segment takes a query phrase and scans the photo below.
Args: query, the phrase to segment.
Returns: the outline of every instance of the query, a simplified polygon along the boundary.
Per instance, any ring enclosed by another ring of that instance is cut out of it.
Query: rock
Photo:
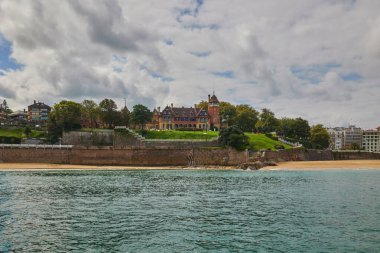
[[[278,164],[276,162],[272,161],[265,161],[263,165],[265,166],[263,167],[268,166],[278,166]]]

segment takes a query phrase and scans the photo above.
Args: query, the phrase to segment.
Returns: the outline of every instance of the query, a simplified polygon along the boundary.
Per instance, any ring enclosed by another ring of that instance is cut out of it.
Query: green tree
[[[323,126],[322,124],[318,124],[314,126],[313,126],[310,131],[310,142],[312,147],[318,149],[324,149],[329,147],[330,137],[327,131]]]
[[[81,104],[71,101],[64,100],[54,105],[48,117],[48,134],[50,142],[57,142],[58,138],[62,136],[62,131],[69,131],[76,130],[81,128],[81,116],[82,108]]]
[[[236,126],[231,126],[221,130],[219,133],[219,138],[218,140],[221,145],[231,147],[238,150],[243,150],[248,147],[249,143],[248,138],[241,129]]]
[[[197,104],[197,108],[200,108],[206,110],[208,109],[208,102],[203,100]]]
[[[141,104],[138,104],[133,106],[133,109],[130,115],[130,119],[131,123],[136,124],[134,125],[139,125],[141,129],[144,129],[145,124],[151,121],[152,117],[152,112],[145,106]]]
[[[350,147],[348,148],[351,150],[360,150],[360,145],[357,143],[351,143]]]
[[[111,99],[106,98],[99,103],[100,113],[102,120],[107,124],[108,128],[110,128],[114,127],[116,122],[120,121],[120,115],[117,111],[117,106],[115,102]]]
[[[88,119],[90,122],[91,128],[96,125],[97,120],[100,114],[100,109],[98,105],[92,100],[83,100],[81,104],[82,106],[82,113],[83,117]]]
[[[59,126],[61,126],[63,131],[69,131],[79,129],[81,128],[81,114],[82,108],[81,104],[77,103],[73,101],[68,101],[64,100],[54,105],[52,110],[51,113],[55,116],[56,122]]]
[[[121,113],[121,124],[127,126],[129,125],[130,118],[130,114],[131,114],[127,107],[126,106],[121,110],[120,115]]]
[[[268,109],[264,108],[260,114],[259,117],[259,119],[255,125],[257,131],[264,133],[267,133],[275,131],[279,123],[277,118],[276,118],[274,113]]]
[[[27,126],[23,129],[25,130],[23,131],[26,137],[29,138],[29,136],[30,136],[32,132],[29,126]]]
[[[241,105],[237,105],[236,108],[236,117],[234,118],[234,122],[242,131],[247,132],[251,132],[255,131],[255,125],[258,120],[258,112],[253,108],[249,105],[243,104]]]
[[[219,104],[220,110],[220,118],[221,122],[224,122],[228,124],[228,126],[234,125],[236,119],[235,119],[237,115],[237,111],[235,106],[228,102],[220,102],[220,106]]]
[[[293,139],[294,141],[298,141],[300,142],[308,140],[310,136],[310,127],[308,121],[303,119],[299,117],[300,118],[293,119],[295,118],[283,118],[279,120],[279,123],[276,130],[278,135]]]

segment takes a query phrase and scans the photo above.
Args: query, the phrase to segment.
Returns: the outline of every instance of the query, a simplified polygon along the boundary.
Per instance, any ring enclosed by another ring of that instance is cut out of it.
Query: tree
[[[96,103],[92,100],[83,100],[81,104],[82,106],[82,116],[90,121],[91,129],[94,125],[96,128],[97,123],[96,121],[100,114],[100,109]]]
[[[265,133],[267,133],[275,131],[279,123],[277,118],[276,118],[274,113],[268,109],[264,108],[260,114],[260,115],[259,119],[255,125],[257,131]]]
[[[293,139],[293,140],[301,142],[304,141],[308,140],[310,136],[310,127],[308,121],[305,120],[299,117],[295,119],[291,118],[284,118],[280,119],[278,125],[276,129],[278,135]]]
[[[241,129],[240,129],[236,126],[231,126],[221,130],[219,133],[219,140],[218,138],[219,143],[223,145],[224,146],[228,146],[234,148],[238,150],[243,150],[248,147],[249,143],[248,138]]]
[[[27,138],[29,138],[29,137],[32,132],[29,126],[26,126],[24,129],[24,133]]]
[[[69,131],[76,130],[81,128],[81,116],[82,108],[81,104],[71,101],[64,100],[54,105],[48,117],[48,135],[51,142],[57,142],[58,138],[62,136],[62,131]]]
[[[5,113],[7,115],[12,113],[12,111],[9,107],[7,101],[4,99],[2,103],[1,102],[0,107]]]
[[[69,131],[79,129],[81,128],[81,114],[82,108],[81,104],[77,103],[73,101],[68,101],[64,100],[56,104],[55,104],[50,114],[54,114],[56,122],[59,126],[61,126],[63,131]]]
[[[230,126],[234,124],[237,113],[236,107],[230,103],[228,102],[220,102],[220,106],[219,104],[220,110],[220,118],[221,122],[224,122],[228,124],[228,126]]]
[[[324,149],[329,147],[330,137],[327,131],[323,126],[322,124],[318,124],[314,126],[313,126],[310,131],[310,142],[312,147],[318,149]]]
[[[131,114],[127,107],[126,106],[121,110],[120,115],[121,113],[121,124],[127,126],[129,125],[130,118],[130,114]]]
[[[360,150],[360,145],[357,143],[351,143],[350,147],[348,148],[351,150]]]
[[[145,124],[151,121],[152,116],[152,112],[145,106],[141,104],[138,104],[133,106],[133,109],[130,115],[130,122],[136,125],[140,125],[140,129],[144,129]]]
[[[106,98],[99,103],[100,113],[102,120],[107,124],[108,128],[112,128],[115,124],[116,122],[120,121],[120,115],[117,111],[117,106],[115,102],[111,99],[108,99]]]
[[[258,113],[255,109],[248,105],[244,104],[240,105],[236,105],[236,117],[234,118],[234,122],[242,131],[246,132],[250,132],[255,130],[255,125],[258,120]]]
[[[203,100],[201,102],[197,104],[197,108],[203,109],[206,110],[208,109],[208,102]]]

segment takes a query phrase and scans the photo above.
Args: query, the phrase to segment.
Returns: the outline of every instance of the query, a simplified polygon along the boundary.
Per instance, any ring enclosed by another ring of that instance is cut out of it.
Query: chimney
[[[173,108],[173,103],[171,103],[171,108]]]
[[[198,105],[194,104],[194,108],[197,108],[197,106]]]
[[[159,114],[160,112],[160,107],[157,107]]]
[[[36,100],[34,100],[34,104],[36,104]]]
[[[208,96],[208,102],[210,102],[210,93]]]

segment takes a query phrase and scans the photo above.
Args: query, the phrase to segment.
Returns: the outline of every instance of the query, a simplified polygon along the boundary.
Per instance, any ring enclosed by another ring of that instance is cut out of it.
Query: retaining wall
[[[376,160],[380,159],[380,153],[376,153],[360,151],[333,151],[333,155],[335,160]]]
[[[244,151],[241,152],[233,150],[219,149],[205,149],[158,147],[154,148],[138,147],[119,149],[111,147],[87,147],[82,146],[71,149],[47,149],[25,148],[6,148],[0,149],[0,161],[11,163],[46,163],[67,164],[90,165],[121,165],[144,166],[178,166],[201,165],[227,165],[231,166],[238,165],[247,161],[247,153]]]

